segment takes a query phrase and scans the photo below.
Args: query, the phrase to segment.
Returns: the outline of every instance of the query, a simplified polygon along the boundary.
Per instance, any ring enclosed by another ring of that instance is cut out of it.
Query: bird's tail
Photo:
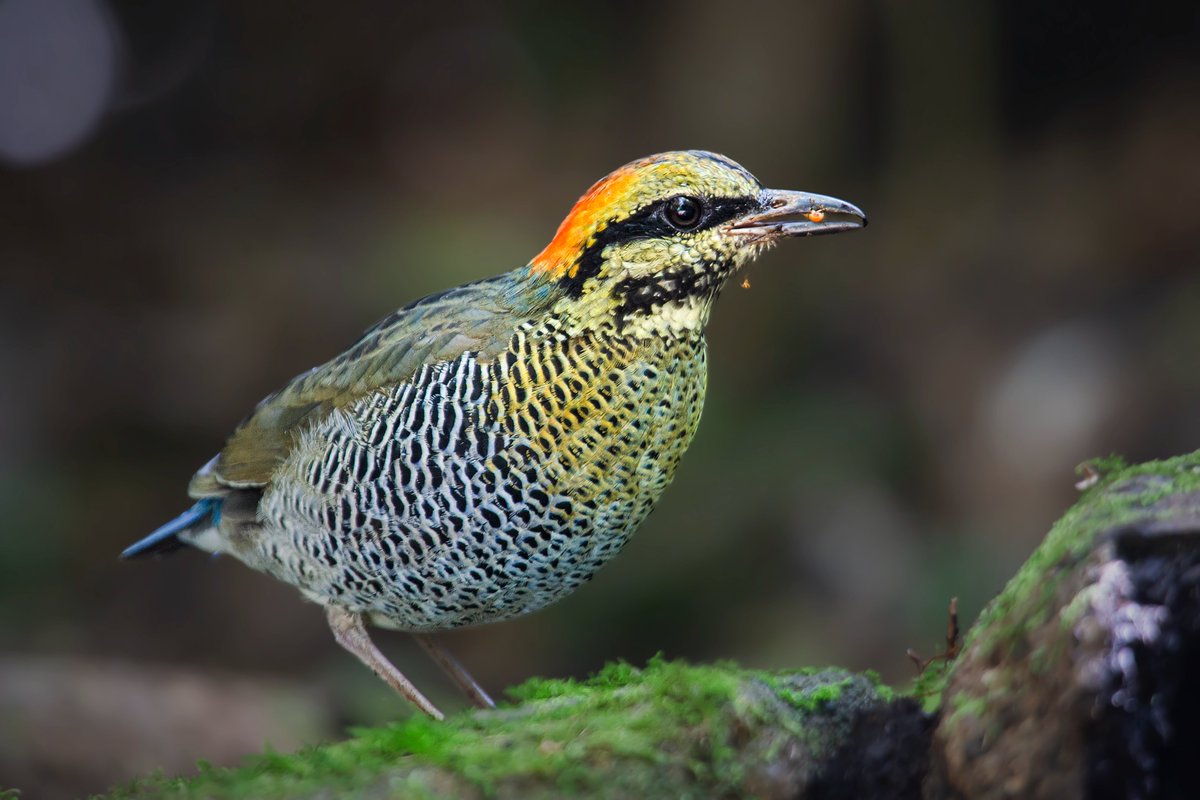
[[[128,547],[121,554],[122,558],[135,558],[153,554],[165,554],[185,546],[186,542],[179,540],[179,534],[191,531],[197,531],[217,525],[220,520],[221,498],[205,498],[200,500],[187,511],[160,527],[144,538]]]

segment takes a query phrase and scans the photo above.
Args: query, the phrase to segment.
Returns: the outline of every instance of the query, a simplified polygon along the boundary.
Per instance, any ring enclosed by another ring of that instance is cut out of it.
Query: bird
[[[707,385],[706,328],[714,302],[731,277],[758,255],[783,239],[858,230],[868,223],[863,211],[844,200],[808,192],[766,189],[749,171],[723,155],[700,150],[663,152],[630,162],[598,181],[575,203],[547,245],[523,267],[417,299],[382,319],[339,356],[296,377],[261,402],[189,483],[191,508],[123,551],[124,559],[166,553],[188,545],[234,558],[293,586],[324,609],[335,640],[425,714],[440,720],[444,715],[376,648],[366,624],[410,633],[477,707],[495,703],[467,670],[432,638],[436,632],[509,619],[543,608],[575,591],[621,550],[664,493],[697,430]]]

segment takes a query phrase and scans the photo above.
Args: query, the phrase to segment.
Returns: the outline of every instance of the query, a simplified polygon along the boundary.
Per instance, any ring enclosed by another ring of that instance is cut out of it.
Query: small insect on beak
[[[760,195],[760,208],[733,222],[728,229],[730,233],[761,239],[820,235],[860,229],[867,225],[867,217],[861,209],[840,199],[806,192],[783,190],[764,190]]]

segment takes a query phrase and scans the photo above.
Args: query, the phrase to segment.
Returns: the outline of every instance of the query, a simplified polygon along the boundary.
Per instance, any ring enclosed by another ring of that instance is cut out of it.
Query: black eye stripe
[[[755,197],[696,198],[702,202],[702,221],[687,232],[681,232],[671,225],[666,214],[667,204],[679,196],[673,196],[644,206],[625,218],[609,224],[595,236],[593,242],[579,255],[574,277],[565,276],[559,280],[573,296],[579,296],[585,281],[599,273],[604,249],[610,245],[643,239],[690,236],[723,224],[756,208],[760,201]]]
[[[720,198],[711,201],[707,201],[704,205],[704,219],[696,230],[708,229],[725,223],[737,217],[748,213],[759,205],[757,198],[749,197],[741,198]]]
[[[680,196],[673,196],[643,207],[624,219],[609,224],[597,235],[592,247],[603,242],[603,246],[620,242],[677,235],[680,231],[676,230],[669,221],[667,215],[669,205]],[[686,233],[692,233],[713,228],[749,211],[758,205],[758,198],[750,197],[734,198],[694,198],[700,202],[701,221]]]

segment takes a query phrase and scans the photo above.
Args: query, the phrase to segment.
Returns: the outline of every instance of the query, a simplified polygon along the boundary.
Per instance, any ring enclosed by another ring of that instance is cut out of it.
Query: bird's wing
[[[226,495],[231,489],[265,488],[296,442],[299,434],[334,410],[344,408],[370,392],[410,379],[424,365],[452,359],[469,350],[485,357],[504,350],[521,318],[512,308],[505,291],[508,276],[499,276],[418,300],[381,320],[340,356],[293,379],[280,390],[261,401],[251,415],[239,425],[219,455],[194,475],[188,493],[197,498]]]

